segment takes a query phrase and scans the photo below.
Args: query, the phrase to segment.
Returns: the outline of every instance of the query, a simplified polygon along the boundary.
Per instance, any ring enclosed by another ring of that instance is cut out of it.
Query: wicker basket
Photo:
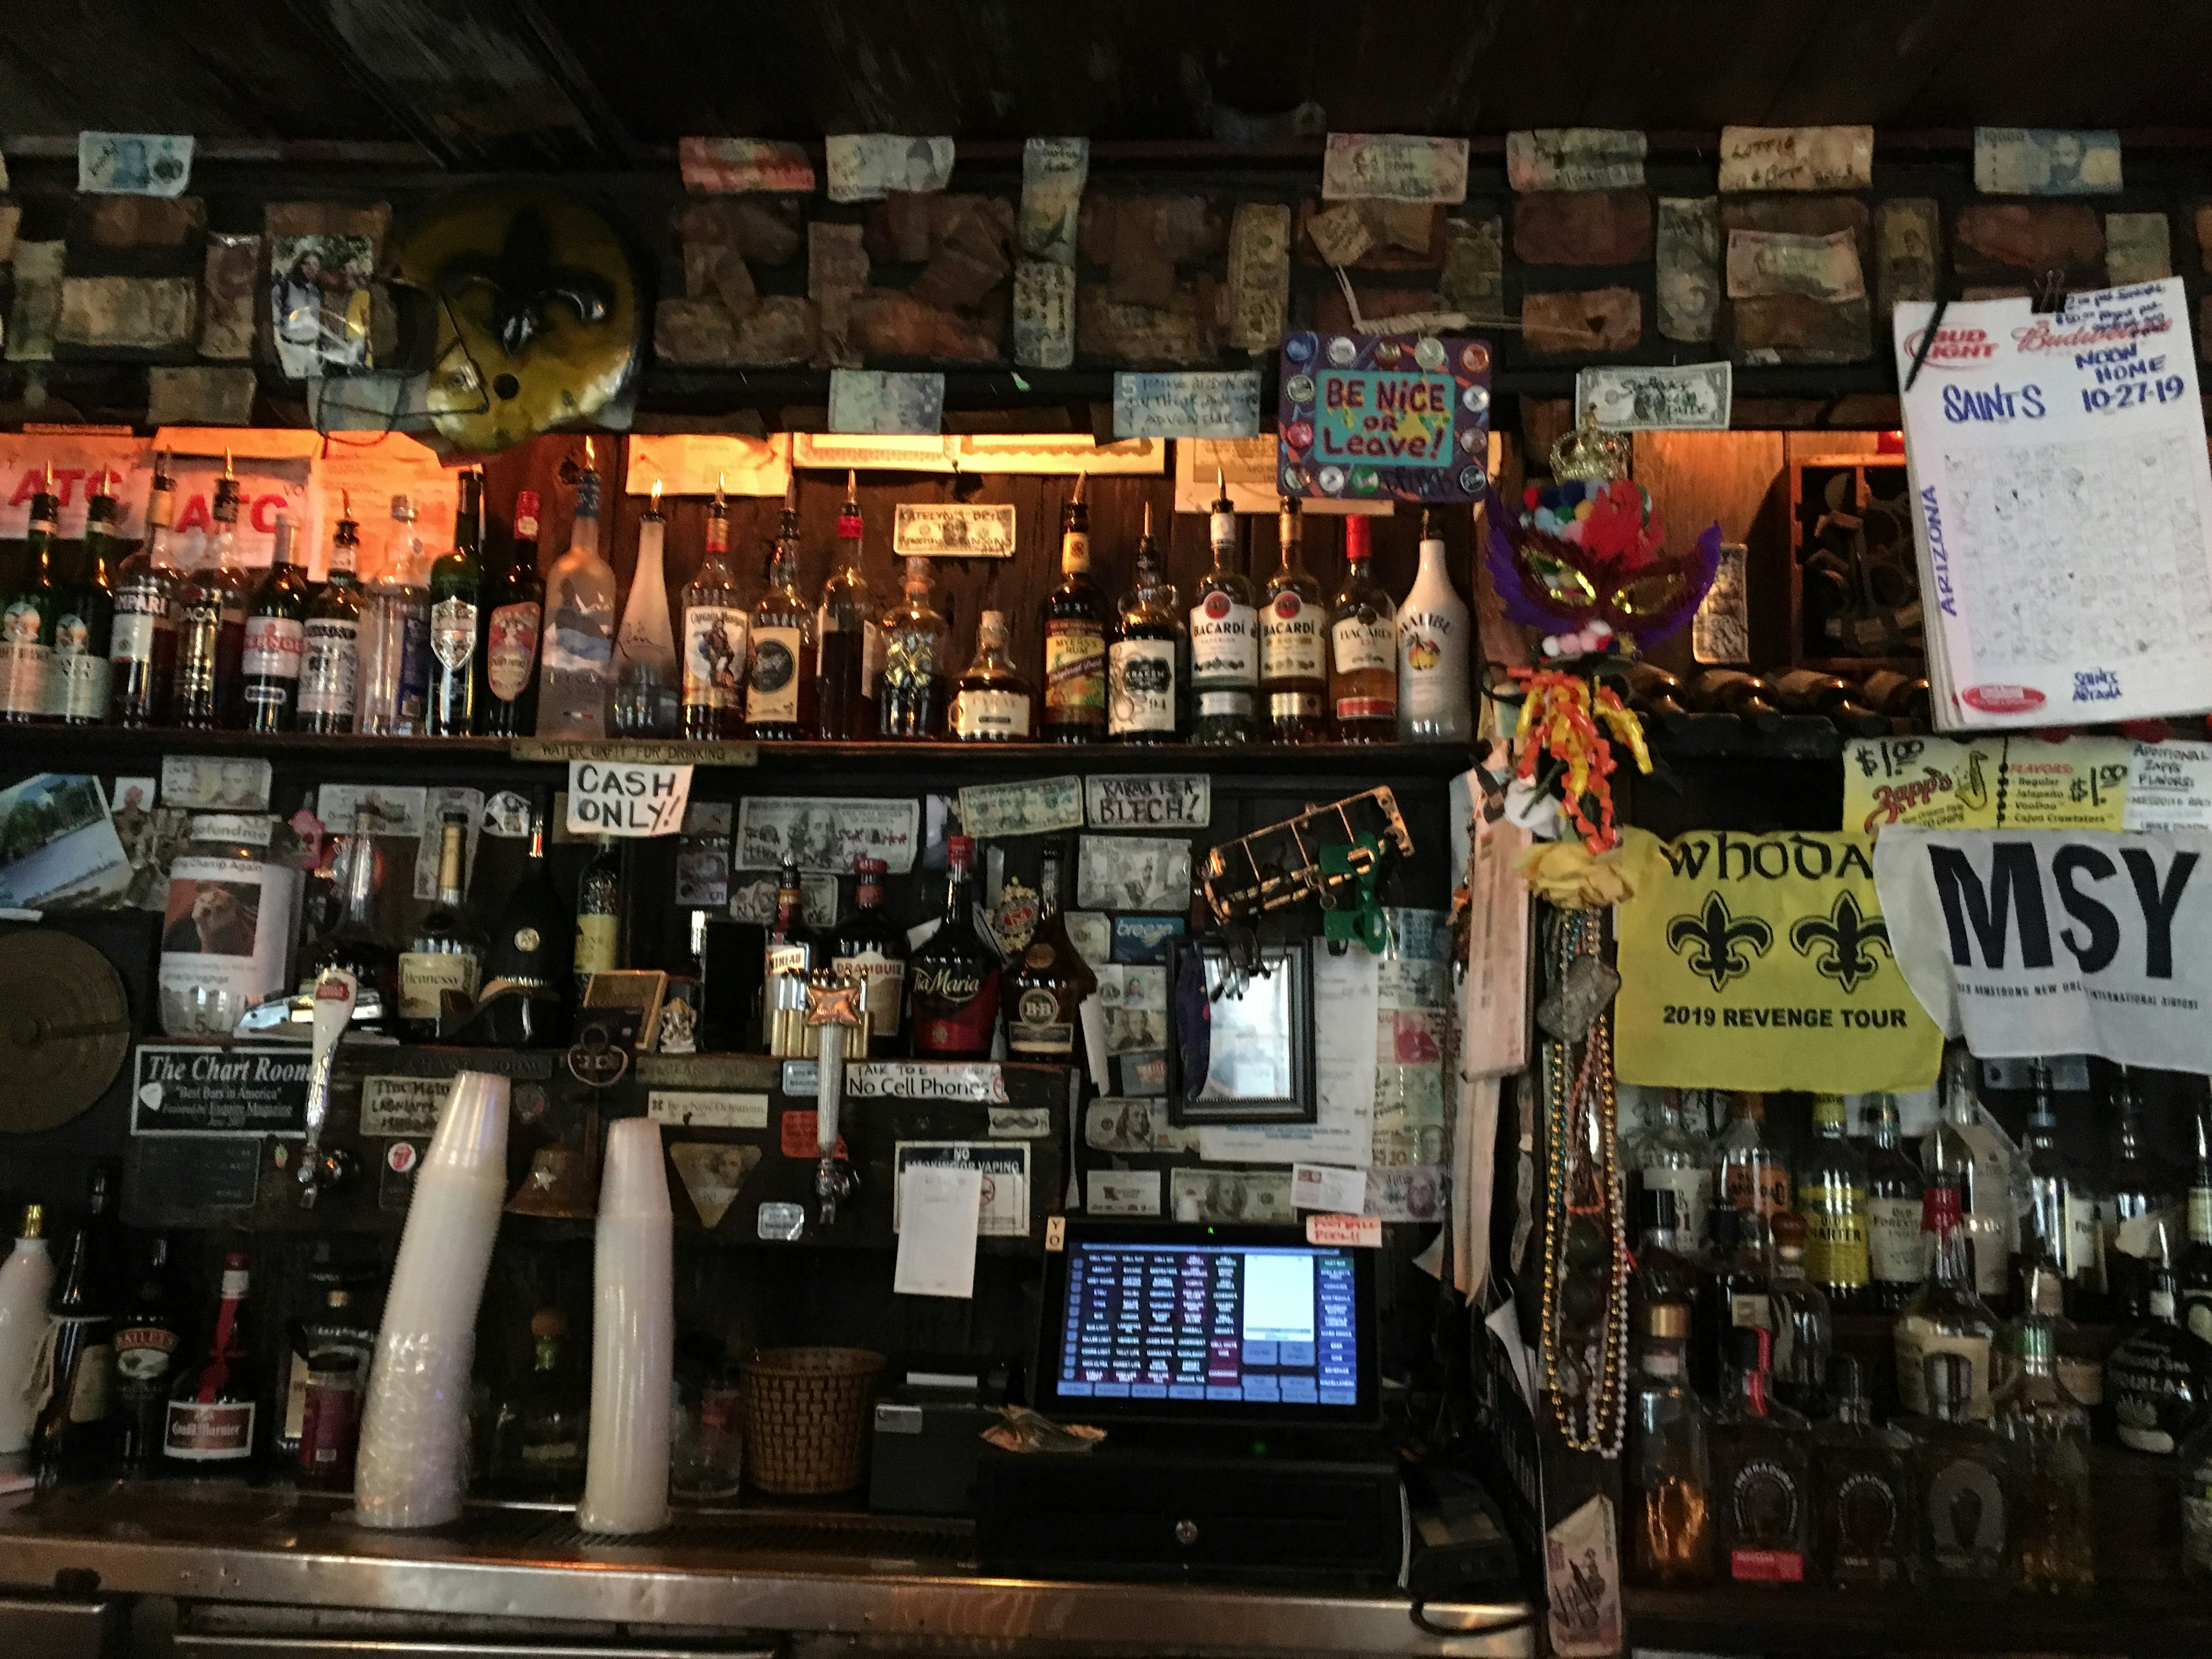
[[[828,1347],[795,1347],[758,1352],[741,1363],[746,1478],[763,1492],[787,1495],[823,1494],[845,1492],[861,1483],[866,1469],[871,1402],[877,1377],[887,1364],[884,1355],[864,1350]]]

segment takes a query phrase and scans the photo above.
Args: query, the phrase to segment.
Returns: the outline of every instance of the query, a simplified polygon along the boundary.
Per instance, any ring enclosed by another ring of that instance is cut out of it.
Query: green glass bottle
[[[57,537],[58,503],[49,462],[41,487],[32,496],[26,541],[29,576],[0,611],[0,719],[11,723],[31,723],[46,716],[47,678],[52,657],[58,599],[52,570],[52,547]]]
[[[480,557],[483,487],[482,469],[471,469],[461,474],[453,550],[435,561],[430,574],[430,640],[432,647],[427,731],[432,736],[467,736],[474,732],[483,675],[479,635],[483,580]]]

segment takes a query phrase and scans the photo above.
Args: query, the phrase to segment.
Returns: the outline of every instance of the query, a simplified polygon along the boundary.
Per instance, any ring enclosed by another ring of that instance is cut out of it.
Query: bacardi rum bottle
[[[1304,567],[1302,553],[1303,518],[1296,498],[1285,496],[1280,503],[1280,565],[1267,583],[1261,623],[1261,676],[1269,738],[1279,744],[1318,742],[1328,736],[1325,614],[1319,584]]]
[[[1084,478],[1079,476],[1073,495],[1062,509],[1061,581],[1042,603],[1042,614],[1045,676],[1042,737],[1050,743],[1098,742],[1105,737],[1107,722],[1107,642],[1112,616],[1105,596],[1091,580],[1088,509],[1082,498]]]
[[[1217,468],[1217,494],[1209,520],[1212,563],[1198,586],[1188,619],[1193,741],[1210,744],[1242,744],[1254,740],[1259,690],[1259,622],[1250,583],[1241,568],[1237,518]]]

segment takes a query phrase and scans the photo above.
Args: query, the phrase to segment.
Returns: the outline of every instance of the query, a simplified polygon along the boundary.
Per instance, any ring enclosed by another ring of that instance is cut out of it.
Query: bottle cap
[[[975,844],[973,838],[966,836],[952,836],[946,838],[948,864],[957,867],[967,868],[972,864]]]
[[[1771,1217],[1770,1228],[1777,1254],[1786,1257],[1801,1258],[1804,1251],[1808,1229],[1804,1218],[1793,1211],[1782,1211]]]
[[[23,1239],[37,1239],[44,1237],[44,1209],[41,1204],[33,1203],[24,1206],[17,1237]]]
[[[1686,1337],[1690,1329],[1690,1311],[1686,1306],[1677,1303],[1658,1303],[1646,1305],[1642,1311],[1641,1323],[1644,1333],[1650,1337],[1665,1339],[1680,1339]]]
[[[854,861],[854,872],[862,878],[879,878],[888,872],[887,860],[866,855],[856,855]]]
[[[1925,1389],[1931,1409],[1937,1415],[1946,1414],[1947,1408],[1962,1408],[1971,1400],[1972,1389],[1972,1362],[1965,1355],[1954,1352],[1939,1352],[1927,1354],[1923,1360]]]
[[[1368,518],[1359,514],[1346,517],[1345,527],[1345,550],[1347,560],[1366,558],[1371,556],[1371,525]]]
[[[609,1127],[598,1209],[599,1221],[627,1219],[667,1221],[672,1213],[665,1170],[659,1125],[644,1117],[621,1119]]]
[[[540,512],[540,498],[537,490],[525,489],[518,493],[514,506],[514,514],[517,519],[535,519]]]

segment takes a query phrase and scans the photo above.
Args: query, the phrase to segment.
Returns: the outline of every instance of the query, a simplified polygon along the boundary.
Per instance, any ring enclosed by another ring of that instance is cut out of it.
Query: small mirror
[[[1249,1122],[1310,1123],[1316,1120],[1316,1099],[1312,1083],[1312,1018],[1309,961],[1304,948],[1292,944],[1264,944],[1234,952],[1222,941],[1209,939],[1170,943],[1171,1030],[1169,1088],[1172,1121],[1178,1124]]]

